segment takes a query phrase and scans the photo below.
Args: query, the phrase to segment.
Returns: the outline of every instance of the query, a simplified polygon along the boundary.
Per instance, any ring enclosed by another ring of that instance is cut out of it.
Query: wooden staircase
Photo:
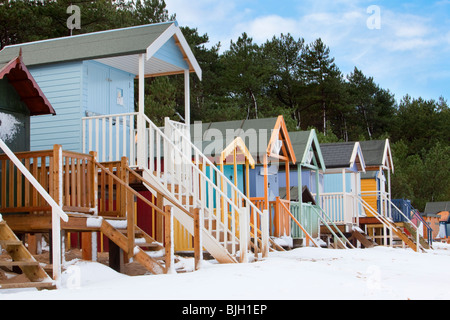
[[[414,228],[410,225],[410,222],[395,223],[390,219],[373,209],[365,200],[358,196],[356,199],[366,212],[371,214],[373,218],[364,218],[367,220],[375,220],[372,223],[368,222],[363,223],[369,235],[374,241],[391,238],[394,242],[395,241],[394,237],[413,250],[417,252],[421,251],[425,253],[425,247],[421,245],[421,241],[417,241],[410,236]],[[380,230],[379,234],[375,234],[377,229]],[[360,225],[364,219],[360,218]],[[384,245],[388,245],[385,241]],[[393,245],[393,243],[389,244]]]
[[[104,202],[110,202],[109,197],[115,198],[117,202],[116,205],[119,209],[114,210],[111,217],[104,217],[101,221],[99,229],[102,233],[126,253],[129,259],[132,258],[143,266],[150,272],[154,274],[172,273],[176,271],[174,265],[175,258],[173,248],[173,207],[179,205],[170,200],[167,205],[163,205],[165,196],[158,192],[157,194],[160,199],[156,204],[148,200],[137,191],[147,190],[151,183],[142,179],[142,170],[136,170],[129,167],[125,157],[119,162],[103,163],[104,164],[96,163],[100,171],[100,175],[105,174],[109,177],[107,185],[101,185],[99,188],[99,195],[108,194],[108,197],[100,200],[100,205],[104,207]],[[155,214],[160,215],[162,220],[162,230],[159,231],[165,235],[162,243],[157,241],[137,226],[135,219],[134,204],[134,198],[139,198],[147,205],[154,209]],[[103,214],[109,214],[107,211]]]
[[[372,248],[378,245],[377,244],[371,237],[370,237],[360,229],[358,228],[353,228],[353,229],[349,238],[349,241],[359,241],[362,247],[367,248]]]
[[[389,229],[393,230],[392,231],[392,246],[403,246],[403,243],[410,248],[415,251],[418,249],[425,253],[425,250],[430,248],[427,242],[421,237],[420,238],[419,244],[418,248],[415,240],[416,234],[414,229],[407,223],[402,222],[400,223],[395,223],[389,220],[386,227],[382,224],[372,224],[366,225],[370,236],[376,241],[382,242],[384,238],[390,238]],[[384,235],[384,229],[387,229],[387,235]],[[393,242],[400,242],[401,244],[396,244]]]
[[[14,279],[6,280],[0,280],[0,289],[25,288],[52,289],[56,289],[53,281],[27,249],[5,222],[0,218],[0,246],[5,253],[0,256],[0,268],[7,271],[14,271],[19,268],[28,281],[15,282]]]
[[[117,220],[112,221],[107,219],[103,219],[100,229],[100,231],[112,241],[127,254],[131,253],[133,259],[141,265],[148,271],[153,274],[181,273],[187,271],[181,267],[176,267],[175,263],[178,259],[178,257],[170,254],[170,248],[165,248],[163,244],[158,242],[139,227],[135,225],[134,240],[134,246],[130,253],[128,249],[127,227],[123,224],[117,224]]]
[[[176,123],[166,118],[164,128],[157,127],[146,115],[135,113],[128,115],[126,130],[118,130],[100,139],[100,128],[117,121],[115,115],[109,115],[84,118],[86,128],[93,126],[95,130],[83,131],[83,141],[88,141],[83,148],[83,152],[95,151],[103,161],[120,161],[120,157],[126,154],[129,160],[129,166],[141,173],[133,172],[142,179],[141,184],[157,198],[159,210],[166,206],[171,205],[174,219],[195,239],[195,222],[193,211],[199,209],[201,247],[207,251],[220,263],[230,263],[245,262],[252,245],[249,239],[253,233],[253,251],[265,257],[269,251],[269,240],[268,215],[256,207],[244,193],[240,191],[190,139],[189,130],[184,124]],[[259,225],[250,226],[250,220],[266,223],[266,229]],[[137,127],[137,139],[131,139],[135,123]],[[103,145],[110,145],[110,152],[106,155]],[[224,241],[219,241],[222,233],[228,235],[223,237]],[[90,141],[101,141],[102,143],[91,144]],[[93,150],[86,150],[88,145],[92,146]]]

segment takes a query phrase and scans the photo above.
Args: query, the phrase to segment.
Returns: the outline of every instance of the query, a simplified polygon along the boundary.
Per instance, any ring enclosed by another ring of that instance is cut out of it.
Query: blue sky
[[[398,101],[406,94],[427,99],[437,99],[442,95],[450,104],[450,0],[422,0],[408,1],[364,0],[220,0],[165,0],[170,14],[176,13],[179,25],[198,28],[200,34],[209,34],[211,45],[221,42],[223,51],[228,49],[230,40],[235,40],[244,32],[250,35],[256,43],[262,43],[276,35],[291,33],[295,38],[303,37],[307,43],[311,42],[320,37],[329,47],[337,65],[345,75],[351,72],[355,66],[368,76],[372,76],[381,87],[390,90]]]

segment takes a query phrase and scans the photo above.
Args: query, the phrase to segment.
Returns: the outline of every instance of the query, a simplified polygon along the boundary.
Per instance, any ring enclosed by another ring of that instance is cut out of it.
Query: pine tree
[[[306,92],[304,109],[308,109],[312,107],[316,110],[320,110],[322,122],[322,131],[326,136],[327,130],[327,116],[332,107],[336,107],[339,103],[340,88],[343,81],[341,72],[334,62],[334,58],[330,57],[330,50],[323,42],[320,38],[312,43],[307,45],[303,55],[303,59],[304,63],[303,67],[307,91]],[[314,125],[317,126],[318,122],[314,122]],[[319,113],[313,113],[315,117]]]

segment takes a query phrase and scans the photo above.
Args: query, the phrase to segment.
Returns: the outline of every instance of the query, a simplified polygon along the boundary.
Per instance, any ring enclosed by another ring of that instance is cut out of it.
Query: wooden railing
[[[326,193],[320,194],[320,206],[329,216],[332,221],[339,224],[346,223],[352,223],[356,222],[359,215],[360,208],[354,199],[353,194],[346,192],[336,192],[334,193]]]
[[[311,217],[306,220],[298,214],[300,210],[298,210],[298,206],[303,204],[294,203],[277,197],[275,201],[269,201],[268,205],[269,215],[269,227],[270,235],[274,237],[281,237],[285,236],[292,237],[294,232],[298,235],[301,233],[301,237],[306,239],[307,245],[311,242],[316,246],[318,246],[311,234],[314,234],[317,238],[319,226],[317,214],[313,214],[316,218],[316,223],[313,223]],[[254,205],[264,211],[265,201],[263,197],[253,197],[251,199]],[[294,208],[297,215],[294,215],[291,211],[291,205],[294,205]],[[309,222],[306,227],[302,224],[306,221]]]
[[[4,151],[5,155],[2,162],[2,176],[0,180],[2,189],[2,202],[5,207],[7,198],[10,206],[14,200],[14,196],[9,196],[15,194],[14,183],[14,178],[21,182],[25,182],[25,185],[31,184],[33,187],[32,191],[36,190],[39,195],[42,196],[51,208],[52,218],[52,241],[53,255],[52,259],[53,269],[53,278],[56,282],[56,286],[59,287],[61,278],[61,224],[61,218],[65,223],[69,220],[68,215],[61,209],[63,196],[62,189],[62,149],[60,145],[55,145],[53,152],[54,157],[53,162],[53,170],[49,170],[53,176],[53,186],[52,190],[53,196],[57,198],[56,202],[22,162],[9,148],[0,138],[0,149]],[[6,197],[7,188],[11,187],[12,185],[13,189],[8,189],[10,195]],[[21,197],[16,196],[16,199],[19,199],[18,204],[22,201]],[[30,193],[30,189],[26,188],[25,194]],[[16,175],[14,175],[14,169],[16,166]],[[42,175],[47,174],[45,169]],[[9,174],[7,174],[7,168],[9,168]],[[23,185],[19,182],[20,187]],[[22,174],[24,178],[22,181]]]
[[[30,152],[21,152],[15,154],[19,161],[33,176],[43,188],[47,192],[52,196],[55,201],[62,204],[62,209],[67,212],[73,212],[94,213],[96,206],[95,201],[96,197],[94,183],[93,156],[62,150],[61,146],[55,145],[53,150]],[[51,207],[38,191],[31,184],[12,161],[5,155],[0,155],[0,212],[9,213],[51,212]],[[59,189],[63,195],[60,200]]]
[[[167,190],[168,198],[176,199],[177,203],[182,205],[189,212],[194,209],[199,208],[202,215],[203,232],[207,233],[209,237],[203,237],[205,249],[208,246],[215,248],[218,242],[223,248],[220,259],[231,261],[236,261],[235,256],[240,252],[240,261],[246,261],[247,250],[248,246],[246,234],[251,233],[248,218],[246,224],[243,224],[245,219],[257,214],[262,221],[263,212],[253,205],[249,199],[192,143],[186,131],[178,124],[166,118],[164,129],[159,128],[144,115],[131,114],[113,115],[83,118],[83,151],[94,150],[98,152],[100,161],[119,161],[121,156],[128,156],[132,167],[136,166],[143,169],[146,177],[154,182],[159,190]],[[264,230],[259,251],[266,255],[268,251],[268,233]],[[179,222],[192,234],[191,225],[192,220],[185,217],[178,217]],[[228,234],[224,241],[220,241],[222,234]],[[231,197],[226,193],[231,189]],[[254,232],[255,238],[259,232]],[[138,127],[136,140],[136,131]]]
[[[312,238],[319,238],[320,234],[320,220],[316,213],[312,211],[312,207],[317,205],[309,203],[291,202],[290,211],[302,226]],[[307,239],[307,235],[298,225],[294,224],[292,227],[292,237],[295,239]]]
[[[290,203],[288,200],[284,200],[277,197],[275,201],[269,201],[267,205],[268,206],[269,220],[269,229],[270,235],[275,237],[288,236],[290,235],[290,218],[288,213],[286,212],[285,207],[289,209]],[[256,208],[257,207],[260,211],[265,210],[266,202],[264,197],[252,197],[250,199]],[[281,206],[283,202],[286,206]]]
[[[200,219],[199,210],[188,211],[170,198],[161,193],[157,192],[158,203],[154,203],[136,191],[130,186],[130,182],[144,183],[151,186],[151,183],[145,179],[128,166],[128,158],[122,157],[121,162],[95,163],[98,170],[99,179],[103,182],[99,182],[99,205],[105,209],[99,209],[99,215],[108,216],[127,217],[127,229],[128,253],[129,257],[133,257],[133,249],[135,246],[135,234],[136,218],[134,212],[134,198],[136,197],[152,208],[152,211],[157,215],[161,215],[163,219],[163,223],[164,245],[166,253],[166,273],[170,273],[170,269],[173,269],[174,249],[173,247],[174,237],[173,231],[174,227],[174,219],[171,208],[176,207],[181,210],[194,219],[194,232],[197,236],[194,241],[195,259],[195,269],[199,268],[201,245],[199,241]],[[164,200],[170,201],[170,205],[162,206]]]

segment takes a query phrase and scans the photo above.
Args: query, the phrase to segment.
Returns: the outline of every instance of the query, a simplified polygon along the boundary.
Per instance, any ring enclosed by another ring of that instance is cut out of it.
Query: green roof
[[[7,62],[18,56],[21,49],[24,63],[29,67],[38,65],[89,60],[99,60],[104,63],[133,74],[138,74],[138,54],[147,54],[147,59],[152,59],[146,63],[145,75],[166,74],[182,73],[185,69],[189,68],[191,72],[195,71],[201,80],[201,70],[176,22],[165,22],[97,32],[20,44],[7,46],[0,52],[0,64]],[[178,61],[174,64],[174,59],[160,54],[156,60],[155,53],[168,43],[171,38],[176,38],[178,44],[174,40],[170,43],[174,46],[179,45],[179,50],[187,57],[187,63],[183,61],[184,66],[180,66]],[[128,56],[127,60],[123,59]]]
[[[297,163],[305,165],[309,165],[308,156],[310,149],[312,148],[320,169],[325,170],[325,165],[320,146],[314,129],[309,131],[297,131],[289,132],[290,139],[297,159]]]
[[[145,53],[148,46],[152,43],[166,30],[174,23],[171,22],[167,23],[155,24],[126,28],[118,29],[58,38],[8,46],[0,52],[0,62],[10,61],[13,58],[19,55],[19,50],[22,49],[23,61],[27,66],[31,66],[52,63],[82,60],[90,60],[125,55]]]

